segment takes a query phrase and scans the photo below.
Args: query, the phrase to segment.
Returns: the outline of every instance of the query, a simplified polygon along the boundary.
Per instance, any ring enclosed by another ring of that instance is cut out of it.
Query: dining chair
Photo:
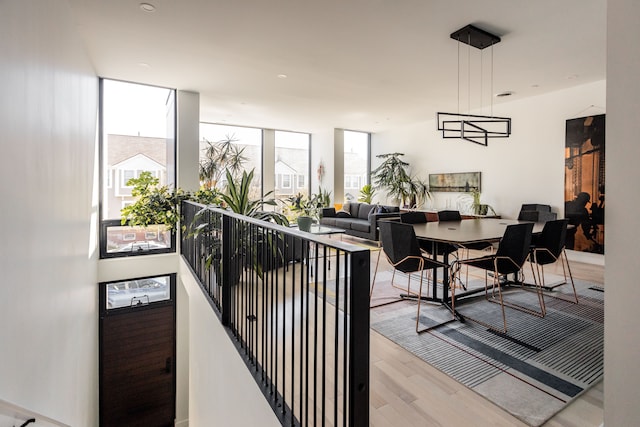
[[[407,224],[421,224],[429,222],[426,215],[424,212],[412,211],[408,211],[400,214],[400,222]],[[432,255],[433,251],[433,246],[431,242],[422,240],[418,240],[418,243],[421,249],[425,252]],[[438,255],[443,255],[445,252],[448,253],[454,252],[458,249],[449,245],[446,247],[441,244],[438,248]]]
[[[478,242],[464,245],[460,244],[454,249],[462,253],[462,259],[469,259],[470,250],[493,250],[493,244],[489,242]],[[437,212],[439,222],[457,221],[461,221],[462,219],[460,212],[456,210],[443,210]],[[463,283],[459,274],[457,279],[463,289],[467,289],[469,270],[467,265],[465,271],[465,280]]]
[[[546,312],[541,288],[531,265],[533,275],[540,308],[540,312],[529,307],[506,301],[503,297],[501,278],[511,274],[516,275],[516,280],[529,256],[532,236],[533,223],[522,223],[507,226],[502,238],[499,243],[498,248],[495,254],[474,258],[455,261],[451,271],[451,278],[462,265],[468,265],[485,270],[485,297],[488,301],[500,304],[503,323],[502,333],[507,333],[507,324],[505,310],[505,306],[513,308],[543,318]],[[488,272],[493,272],[493,282],[491,296],[490,298],[488,289]],[[493,325],[468,317],[470,319],[491,329],[501,331]],[[455,310],[455,286],[452,286],[452,304]]]
[[[573,289],[574,299],[572,300],[560,297],[556,294],[550,293],[545,293],[545,295],[565,300],[571,302],[578,303],[578,298],[574,282],[565,249],[568,221],[568,219],[560,219],[546,222],[541,233],[533,237],[533,241],[530,250],[532,262],[536,265],[536,269],[538,276],[538,282],[543,290],[552,290],[557,287],[567,284],[567,272]],[[544,266],[550,264],[556,263],[559,259],[563,268],[564,282],[550,286],[546,286],[544,271]]]
[[[379,228],[381,246],[381,250],[385,255],[389,263],[393,268],[393,272],[391,282],[392,286],[406,291],[408,297],[416,298],[418,302],[417,308],[416,331],[418,333],[423,332],[427,329],[419,330],[420,312],[422,296],[422,291],[424,279],[424,271],[432,270],[445,266],[444,264],[424,256],[420,249],[414,229],[411,225],[395,221],[380,221]],[[407,284],[406,289],[394,284],[396,270],[407,275]],[[419,273],[420,277],[419,288],[417,293],[411,290],[411,273]],[[370,302],[372,298],[379,264],[379,258],[375,270],[373,283],[370,290]],[[403,300],[402,296],[401,298],[393,301],[370,307],[372,308],[389,304]]]

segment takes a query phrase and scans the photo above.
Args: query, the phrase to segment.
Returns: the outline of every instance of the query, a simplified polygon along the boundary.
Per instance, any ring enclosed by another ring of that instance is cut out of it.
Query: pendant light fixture
[[[504,138],[509,137],[511,130],[511,118],[493,116],[493,46],[501,41],[499,37],[472,25],[468,25],[450,34],[451,38],[458,41],[458,113],[437,112],[438,130],[442,132],[442,137],[448,139],[453,138],[466,140],[487,147],[489,138]],[[481,50],[481,62],[483,57],[482,52],[486,47],[491,49],[491,70],[490,74],[491,84],[491,110],[490,115],[484,115],[464,114],[460,113],[460,44],[468,45],[467,52],[468,60],[468,109],[470,109],[471,85],[471,47]]]

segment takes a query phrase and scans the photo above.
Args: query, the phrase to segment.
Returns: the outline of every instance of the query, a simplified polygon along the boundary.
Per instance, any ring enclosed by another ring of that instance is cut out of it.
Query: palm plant
[[[221,182],[221,178],[225,176],[226,172],[230,172],[233,178],[237,178],[243,170],[243,165],[248,159],[244,154],[245,147],[241,147],[234,143],[239,141],[232,136],[227,135],[225,139],[214,142],[209,141],[205,139],[207,146],[204,150],[204,159],[200,161],[199,170],[199,175],[204,188],[209,189],[219,188]]]

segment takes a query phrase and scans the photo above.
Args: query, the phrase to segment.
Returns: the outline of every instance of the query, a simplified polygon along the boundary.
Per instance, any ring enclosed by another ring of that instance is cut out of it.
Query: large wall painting
[[[434,192],[469,192],[472,190],[480,191],[481,176],[481,172],[467,172],[465,173],[452,173],[430,174],[429,177],[429,191]]]
[[[604,254],[604,218],[605,196],[605,114],[566,120],[565,179],[565,216],[574,227],[568,230],[566,248],[574,250]]]

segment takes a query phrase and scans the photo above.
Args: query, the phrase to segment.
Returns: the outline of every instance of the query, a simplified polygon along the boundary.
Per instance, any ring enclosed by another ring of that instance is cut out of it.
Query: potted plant
[[[287,218],[280,213],[273,211],[267,211],[263,209],[265,205],[276,206],[276,200],[266,198],[272,193],[270,192],[263,197],[256,199],[251,199],[249,195],[254,174],[253,168],[250,172],[243,171],[239,180],[235,181],[230,172],[226,171],[227,186],[224,192],[219,195],[221,207],[226,208],[236,213],[266,221],[270,221],[285,226],[289,225]],[[193,227],[191,232],[193,236],[211,237],[201,240],[209,242],[210,248],[205,252],[209,254],[204,260],[208,270],[214,262],[221,263],[220,249],[220,240],[216,236],[220,224],[213,224],[206,221],[201,224]],[[277,254],[276,242],[263,242],[260,248],[251,245],[254,262],[253,267],[262,278],[263,268],[261,259],[258,255],[259,250],[270,250]],[[239,263],[243,254],[236,248],[235,252],[231,255],[232,263]],[[201,217],[206,214],[206,207],[196,213],[194,223],[198,222]],[[234,285],[239,278],[231,271],[232,276],[230,282]]]
[[[382,189],[386,190],[387,196],[397,201],[402,206],[413,208],[421,205],[427,199],[431,196],[428,190],[428,186],[425,182],[410,174],[408,170],[410,164],[400,159],[405,154],[397,152],[377,155],[377,157],[384,160],[377,168],[372,171],[372,178],[374,185]]]
[[[481,203],[481,194],[476,187],[469,189],[471,191],[463,196],[467,198],[462,203],[462,208],[466,211],[476,215],[487,215],[491,211],[495,215],[497,215],[493,207],[487,204]]]
[[[359,198],[358,196],[358,201],[361,202],[365,203],[372,204],[374,193],[375,195],[375,190],[372,186],[371,184],[366,184],[361,188]]]
[[[309,231],[312,225],[317,219],[319,210],[323,205],[318,194],[314,194],[307,198],[301,193],[299,193],[294,196],[289,197],[287,200],[290,204],[290,210],[295,214],[297,214],[297,218],[298,228],[303,231]]]

